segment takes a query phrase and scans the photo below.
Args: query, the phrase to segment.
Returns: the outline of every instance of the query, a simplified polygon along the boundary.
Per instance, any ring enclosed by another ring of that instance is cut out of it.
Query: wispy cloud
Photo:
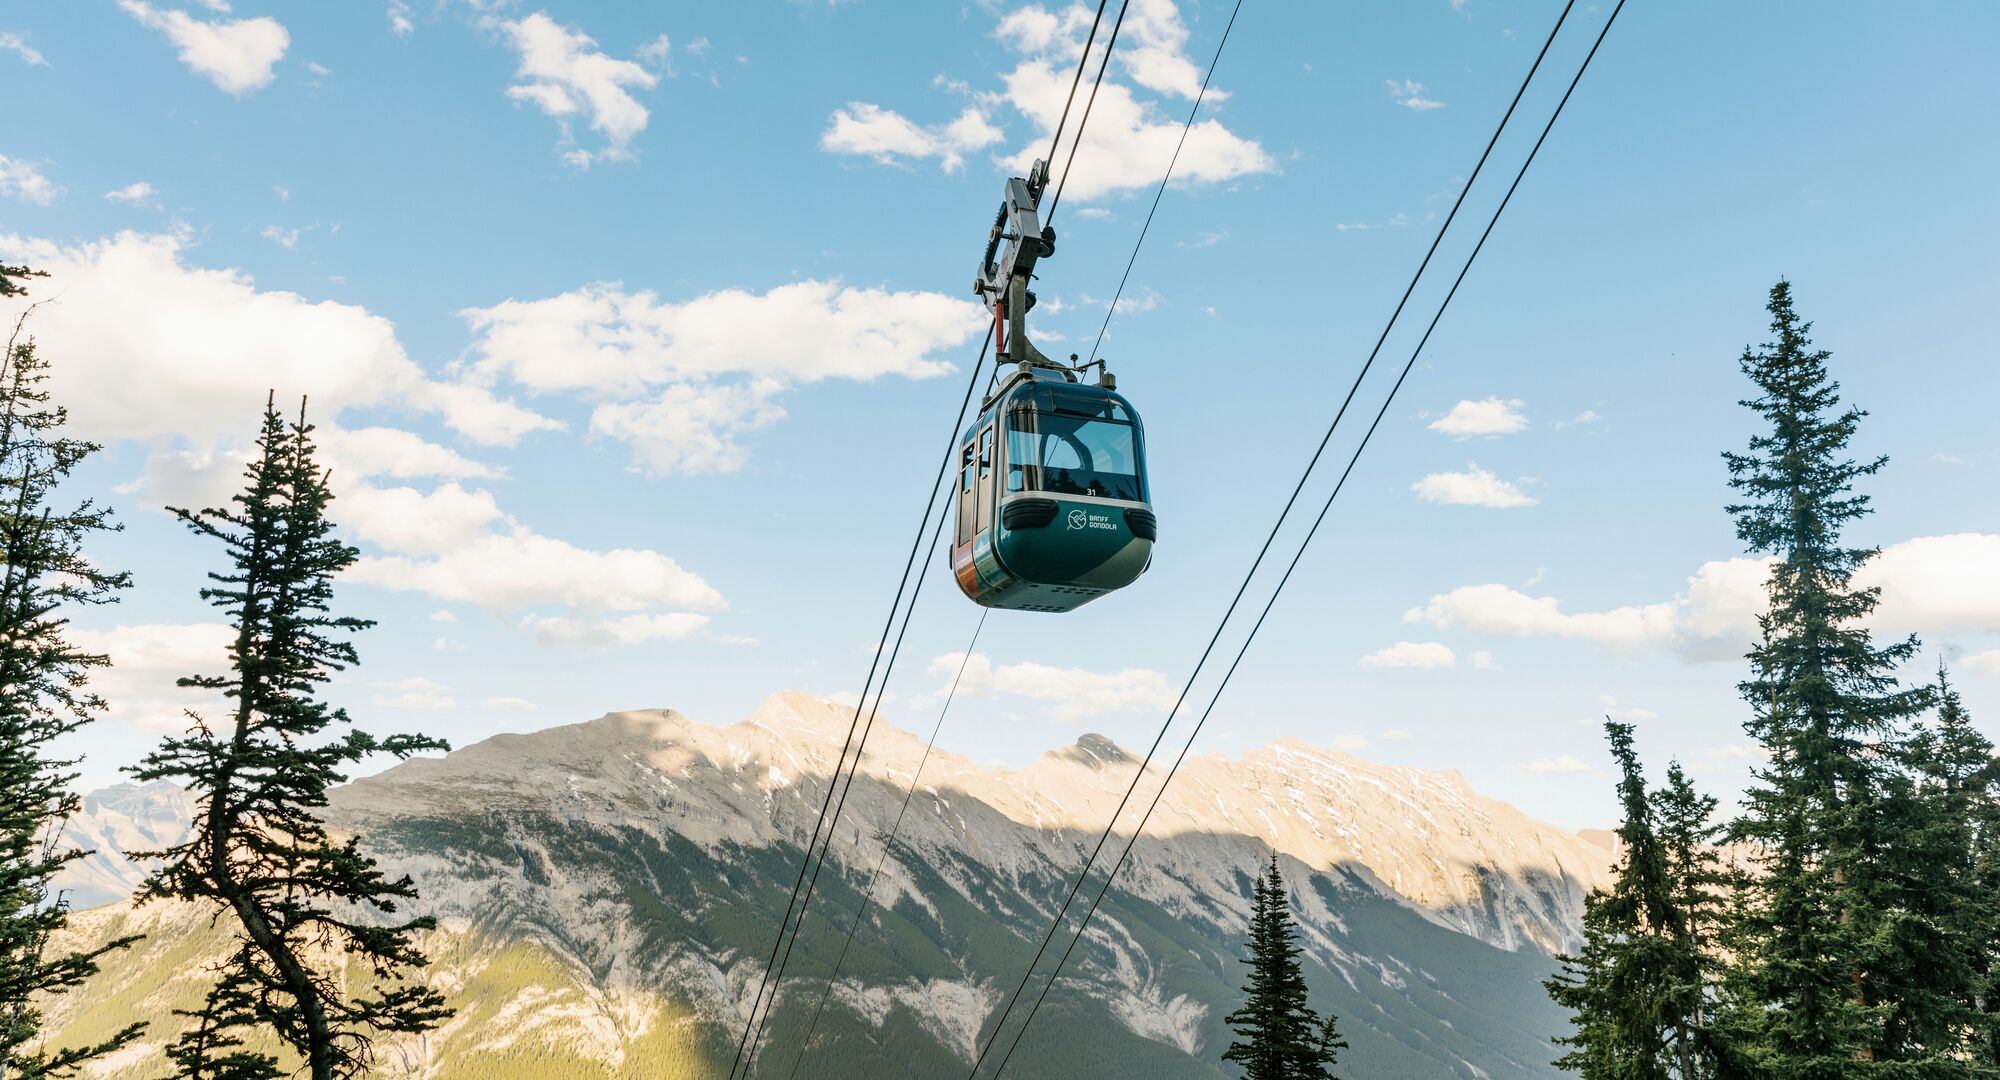
[[[149,182],[137,181],[122,188],[104,193],[104,199],[119,204],[140,206],[149,205],[157,205],[154,200],[155,190]]]
[[[1427,111],[1446,107],[1444,103],[1424,96],[1424,85],[1408,79],[1401,80],[1389,79],[1385,81],[1389,91],[1398,104],[1415,111]]]
[[[1458,659],[1451,649],[1441,643],[1400,641],[1393,645],[1363,656],[1359,661],[1360,665],[1367,668],[1410,669],[1434,669],[1454,666]]]
[[[28,44],[25,35],[15,32],[0,32],[0,51],[10,51],[16,53],[30,66],[46,66],[48,62],[43,54]]]
[[[53,203],[59,190],[33,163],[0,155],[0,195],[16,198],[40,205],[49,205]]]

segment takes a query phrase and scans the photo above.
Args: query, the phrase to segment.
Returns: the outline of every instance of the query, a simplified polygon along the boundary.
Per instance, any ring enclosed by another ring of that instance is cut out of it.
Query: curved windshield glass
[[[1060,494],[1085,495],[1141,502],[1145,495],[1140,478],[1138,438],[1134,425],[1123,421],[1021,410],[1010,414],[1007,437],[1007,492],[1038,491]]]

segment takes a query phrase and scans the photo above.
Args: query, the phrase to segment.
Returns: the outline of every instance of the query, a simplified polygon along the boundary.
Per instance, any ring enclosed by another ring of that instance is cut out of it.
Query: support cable
[[[1147,234],[1207,90],[1243,1],[1237,0],[1222,35],[1166,169],[1109,306],[1085,366],[1097,360],[1098,351],[1131,273],[1141,246]]]
[[[1194,742],[1319,529],[1438,324],[1501,217],[1623,7],[1625,0],[1619,0],[1457,275],[1450,288],[1309,529],[1207,705],[1088,908],[1078,928],[996,1068],[994,1078],[998,1078],[1060,974],[1071,952],[1082,938],[1099,905],[1132,850]]]
[[[744,1077],[750,1076],[764,1028],[777,1007],[777,993],[794,948],[802,935],[808,905],[834,843],[834,825],[829,825],[798,906],[798,915],[770,981],[772,992],[762,1017],[758,1022],[745,1059]],[[846,770],[844,784],[838,770],[833,783],[840,788],[840,794],[834,805],[831,820],[836,824],[859,773],[866,741],[876,720],[917,601],[928,576],[920,573],[911,594],[911,603],[897,632],[881,682],[876,687],[873,705],[868,708],[868,717],[856,746],[854,765]],[[939,514],[930,545],[934,549],[954,506],[948,499]]]
[[[954,421],[946,451],[941,460],[887,619],[878,640],[872,661],[838,758],[835,773],[823,800],[770,955],[728,1075],[734,1078],[743,1065],[751,1034],[756,1027],[757,1012],[768,988],[775,1000],[775,981],[771,977],[806,876],[822,827],[832,830],[827,820],[837,780],[861,719],[862,705],[875,678],[888,636],[922,547],[923,534],[957,446],[958,435],[993,337],[993,328],[989,326],[969,376],[957,417]]]
[[[1076,133],[1072,139],[1068,157],[1047,212],[1043,217],[1044,224],[1052,223],[1068,176],[1081,143],[1094,102],[1105,75],[1130,0],[1121,0],[1121,7],[1115,19],[1112,32],[1107,41],[1107,48],[1097,73]],[[1089,55],[1089,43],[1087,39],[1079,70]],[[1051,144],[1051,162],[1055,151],[1055,145]],[[1059,144],[1061,132],[1059,128],[1056,140]],[[1102,2],[1098,11],[1101,17],[1103,6]]]
[[[973,1080],[1014,1008],[1103,849],[1143,775],[1259,569],[1362,384],[1474,184],[1576,2],[1568,0],[1461,190],[1329,425],[1243,579],[1096,844],[997,1021],[973,1061],[967,1080]]]

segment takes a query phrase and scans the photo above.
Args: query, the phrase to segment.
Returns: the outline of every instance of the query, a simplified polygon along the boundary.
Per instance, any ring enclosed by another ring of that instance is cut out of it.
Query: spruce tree
[[[1574,1014],[1574,1032],[1556,1041],[1572,1049],[1554,1063],[1589,1080],[1669,1080],[1673,1075],[1666,1033],[1672,1015],[1668,1003],[1672,990],[1670,944],[1659,930],[1670,918],[1672,888],[1664,848],[1654,828],[1654,811],[1632,741],[1633,725],[1605,720],[1606,736],[1621,772],[1618,787],[1623,813],[1619,860],[1612,888],[1593,892],[1585,902],[1583,947],[1577,956],[1558,957],[1563,969],[1544,983],[1553,1001]]]
[[[65,504],[57,489],[98,446],[62,434],[67,414],[43,388],[49,365],[23,336],[24,313],[0,356],[0,558],[4,558],[4,580],[0,580],[0,1080],[61,1075],[134,1039],[141,1025],[133,1025],[94,1045],[64,1048],[41,1046],[39,1001],[72,990],[96,972],[99,957],[132,943],[129,937],[81,950],[58,950],[50,940],[67,924],[66,899],[51,892],[51,878],[63,865],[88,853],[61,841],[62,822],[78,808],[72,760],[55,755],[51,743],[99,717],[106,704],[86,686],[90,673],[109,664],[106,657],[77,649],[65,635],[69,616],[77,610],[112,602],[128,575],[105,570],[85,555],[84,548],[95,536],[117,528],[108,511],[88,500]],[[0,266],[0,294],[19,293],[17,280],[36,275],[22,267]]]
[[[425,963],[413,935],[435,925],[430,917],[396,920],[397,907],[417,894],[410,878],[388,879],[352,836],[336,840],[321,819],[329,788],[345,779],[345,770],[375,752],[402,756],[446,746],[437,740],[411,734],[378,739],[350,728],[347,715],[316,696],[332,674],[358,663],[347,635],[373,624],[330,612],[334,577],[359,554],[333,536],[327,478],[315,462],[311,426],[286,422],[268,402],[246,484],[231,510],[173,511],[194,533],[220,543],[230,564],[200,595],[226,612],[235,631],[227,675],[184,677],[179,685],[219,690],[232,707],[218,726],[199,716],[187,735],[168,739],[133,772],[138,779],[179,781],[197,797],[196,828],[188,841],[154,856],[167,862],[146,882],[141,899],[180,898],[212,905],[238,929],[238,949],[216,969],[217,983],[169,1053],[186,1076],[262,1080],[283,1075],[278,1059],[246,1041],[261,1028],[296,1053],[313,1080],[360,1075],[368,1068],[375,1035],[427,1031],[449,1015],[440,994],[409,979]],[[343,957],[361,962],[373,986],[351,987],[341,967]]]
[[[1669,885],[1664,921],[1657,929],[1666,942],[1665,1042],[1679,1080],[1702,1080],[1723,1075],[1720,1050],[1712,1026],[1713,1001],[1721,975],[1719,936],[1726,923],[1731,876],[1724,871],[1715,845],[1723,829],[1713,821],[1718,800],[1695,789],[1678,762],[1669,762],[1666,785],[1655,790],[1650,798]]]
[[[1883,929],[1902,897],[1889,863],[1902,808],[1892,776],[1906,721],[1925,707],[1929,691],[1900,687],[1894,672],[1917,648],[1914,638],[1877,646],[1863,621],[1878,604],[1878,590],[1855,585],[1854,574],[1877,550],[1845,544],[1843,531],[1870,510],[1868,497],[1854,491],[1855,482],[1879,471],[1886,457],[1857,464],[1847,453],[1863,412],[1841,407],[1837,384],[1827,374],[1828,351],[1812,348],[1809,325],[1795,313],[1789,283],[1780,280],[1768,297],[1774,341],[1743,354],[1740,367],[1761,392],[1743,403],[1767,424],[1742,453],[1725,453],[1731,484],[1743,500],[1728,508],[1749,551],[1774,556],[1760,641],[1749,655],[1753,676],[1738,686],[1752,713],[1745,727],[1770,755],[1755,777],[1731,836],[1760,852],[1760,872],[1745,876],[1744,924],[1733,929],[1729,1038],[1747,1066],[1767,1076],[1864,1076],[1890,1061],[1935,1061],[1933,1048],[1898,1042],[1885,1022],[1900,1006]]]
[[[1242,1066],[1244,1080],[1333,1080],[1338,1050],[1347,1048],[1331,1013],[1323,1018],[1310,1007],[1288,897],[1274,854],[1267,869],[1260,873],[1253,886],[1249,955],[1242,959],[1249,968],[1244,1005],[1224,1019],[1236,1037],[1221,1057]]]
[[[1991,999],[1996,922],[2000,920],[2000,897],[1995,894],[1990,851],[2000,810],[1995,801],[2000,772],[1992,743],[1975,729],[1942,664],[1933,687],[1938,706],[1934,723],[1919,730],[1907,745],[1908,781],[1913,787],[1899,847],[1908,903],[1890,920],[1883,933],[1898,963],[1890,970],[1898,980],[1897,1006],[1885,1021],[1891,1043],[1930,1047],[1981,1066],[1978,1070],[1960,1069],[1956,1075],[2000,1075],[1994,1068]]]

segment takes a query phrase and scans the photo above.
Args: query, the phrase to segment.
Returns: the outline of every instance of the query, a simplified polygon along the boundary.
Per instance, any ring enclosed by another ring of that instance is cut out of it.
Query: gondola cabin
[[[1157,530],[1145,478],[1143,428],[1127,399],[1108,387],[1083,385],[1061,368],[1022,364],[997,389],[961,440],[951,561],[956,580],[966,596],[987,607],[1063,613],[1133,582],[1148,568]]]

